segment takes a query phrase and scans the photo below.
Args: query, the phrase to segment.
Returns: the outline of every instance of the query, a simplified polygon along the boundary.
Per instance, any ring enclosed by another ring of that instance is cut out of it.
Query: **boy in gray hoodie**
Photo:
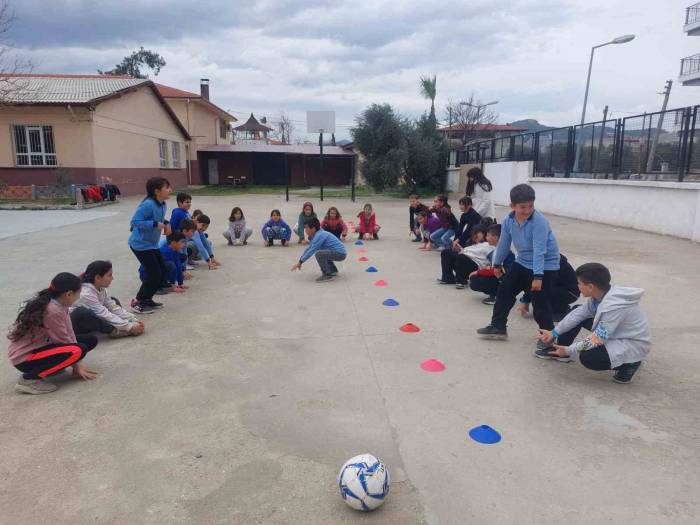
[[[651,341],[647,320],[638,305],[645,290],[637,288],[610,286],[611,276],[609,271],[604,265],[597,263],[588,263],[577,268],[576,273],[580,294],[588,300],[582,305],[572,310],[552,331],[540,330],[540,341],[551,346],[535,351],[536,357],[566,362],[578,358],[584,367],[594,370],[615,370],[613,381],[625,384],[630,382],[650,349]],[[582,327],[593,332],[581,341],[574,342]]]

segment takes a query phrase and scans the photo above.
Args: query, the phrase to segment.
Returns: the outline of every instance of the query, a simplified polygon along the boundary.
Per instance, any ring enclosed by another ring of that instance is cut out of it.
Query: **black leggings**
[[[74,332],[76,335],[83,334],[88,334],[92,332],[98,332],[104,334],[111,334],[116,328],[110,323],[99,317],[88,308],[81,306],[76,308],[71,312],[70,317]]]
[[[158,289],[167,283],[167,272],[163,258],[159,249],[143,250],[136,250],[132,249],[135,255],[145,270],[145,278],[135,298],[140,302],[151,301],[153,297]]]
[[[461,253],[457,253],[449,248],[441,251],[441,257],[442,275],[441,280],[447,283],[452,283],[456,282],[462,284],[467,284],[469,278],[469,274],[479,269],[478,265],[471,259],[467,256]]]
[[[496,296],[499,284],[499,279],[494,276],[489,276],[475,275],[469,279],[469,285],[472,290],[484,293],[491,297]]]
[[[22,363],[15,365],[18,370],[22,372],[25,379],[43,379],[77,363],[84,358],[87,353],[96,347],[98,340],[94,335],[88,335],[83,334],[76,335],[77,343],[56,343],[47,345],[32,351]]]

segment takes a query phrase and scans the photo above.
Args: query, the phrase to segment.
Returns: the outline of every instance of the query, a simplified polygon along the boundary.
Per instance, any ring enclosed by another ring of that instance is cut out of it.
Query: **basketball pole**
[[[320,130],[319,136],[320,158],[320,169],[319,173],[320,187],[320,200],[323,201],[324,199],[323,173],[323,130]]]

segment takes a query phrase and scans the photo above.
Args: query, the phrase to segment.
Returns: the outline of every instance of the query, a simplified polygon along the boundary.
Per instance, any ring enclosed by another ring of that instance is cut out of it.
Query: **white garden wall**
[[[533,186],[537,195],[537,209],[547,213],[680,237],[700,242],[700,184],[696,183],[614,180],[543,178],[532,178],[532,162],[502,162],[484,164],[484,172],[494,186],[493,195],[495,203],[501,205],[509,205],[509,190],[513,185],[526,182]]]

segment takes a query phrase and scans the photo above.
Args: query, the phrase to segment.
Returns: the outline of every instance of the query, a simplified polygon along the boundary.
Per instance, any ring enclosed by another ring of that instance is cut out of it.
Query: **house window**
[[[228,128],[228,123],[225,119],[220,119],[219,121],[220,133],[220,137],[221,139],[225,139],[227,138]]]
[[[15,151],[15,161],[17,166],[56,166],[57,164],[53,135],[52,126],[16,125],[13,128],[13,135]]]
[[[181,168],[180,155],[180,142],[171,142],[172,163],[172,167],[177,169]]]
[[[161,169],[168,168],[168,154],[167,141],[159,138],[159,145],[160,167]]]

